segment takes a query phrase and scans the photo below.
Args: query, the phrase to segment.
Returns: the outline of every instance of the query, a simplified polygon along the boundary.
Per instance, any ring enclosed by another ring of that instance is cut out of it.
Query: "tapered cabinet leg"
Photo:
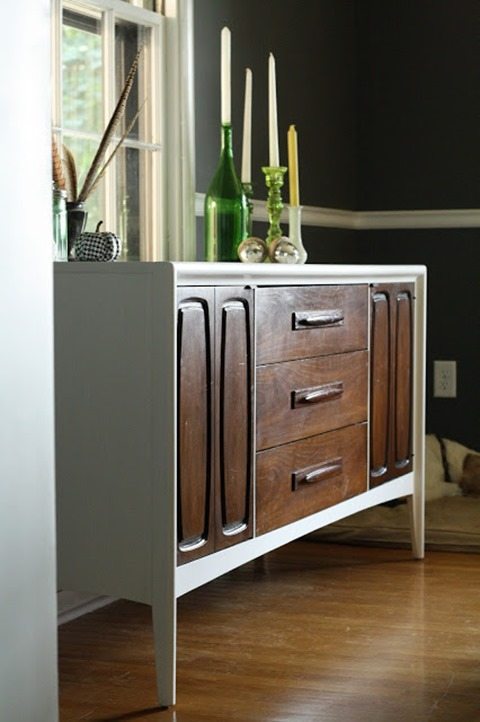
[[[410,515],[410,526],[413,557],[417,559],[423,559],[425,554],[424,531],[424,506],[417,497],[416,494],[408,498],[409,511]]]
[[[414,478],[414,492],[412,496],[408,497],[408,501],[410,520],[410,526],[413,557],[417,559],[423,559],[425,552],[425,497],[424,482],[425,472],[424,447],[423,424],[420,425],[421,435],[416,446]]]
[[[172,600],[170,605],[153,604],[152,610],[157,688],[159,705],[167,707],[175,704],[176,698],[176,600]]]
[[[415,319],[414,326],[414,346],[415,360],[413,370],[413,395],[414,399],[412,424],[413,428],[414,480],[414,493],[408,500],[409,505],[412,551],[414,558],[423,559],[425,552],[425,431],[425,375],[426,353],[426,277],[417,280],[415,293],[416,299],[414,306]]]

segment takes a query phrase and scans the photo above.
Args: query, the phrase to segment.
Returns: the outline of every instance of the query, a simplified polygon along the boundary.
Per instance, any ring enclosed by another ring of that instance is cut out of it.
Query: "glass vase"
[[[303,245],[301,231],[301,222],[302,206],[289,206],[289,241],[296,249],[298,253],[298,257],[297,264],[304,264],[307,259],[307,253]]]
[[[66,202],[67,212],[67,224],[68,246],[68,258],[73,260],[73,249],[76,238],[84,231],[87,220],[88,213],[85,209],[84,202]]]
[[[208,189],[205,200],[205,254],[207,261],[238,261],[238,247],[247,236],[248,210],[246,197],[234,166],[232,140],[232,130],[231,125],[225,123],[222,127],[222,148],[218,166]]]
[[[53,223],[53,261],[68,261],[67,223],[66,200],[66,191],[61,189],[53,188],[53,195],[52,217]]]

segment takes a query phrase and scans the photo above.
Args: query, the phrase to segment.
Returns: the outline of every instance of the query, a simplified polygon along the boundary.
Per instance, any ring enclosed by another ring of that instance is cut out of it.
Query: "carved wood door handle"
[[[343,395],[344,389],[342,380],[312,388],[296,390],[292,391],[292,408],[296,408],[307,405],[325,402],[336,399]]]
[[[308,485],[320,482],[331,477],[342,473],[343,469],[343,461],[342,457],[338,457],[324,462],[317,466],[308,468],[293,472],[292,475],[292,490],[295,491],[302,485]]]
[[[330,310],[314,311],[307,311],[295,312],[293,315],[293,326],[294,330],[302,329],[305,330],[314,328],[338,326],[343,325],[344,319],[344,312],[340,309],[328,309]]]

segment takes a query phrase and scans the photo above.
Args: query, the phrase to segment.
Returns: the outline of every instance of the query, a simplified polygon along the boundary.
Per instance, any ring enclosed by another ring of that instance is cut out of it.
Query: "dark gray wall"
[[[289,123],[295,122],[299,131],[302,203],[309,205],[366,210],[478,208],[480,191],[480,10],[479,0],[404,0],[390,3],[383,0],[315,0],[298,3],[243,0],[197,0],[195,21],[197,190],[205,191],[217,162],[219,147],[219,78],[220,28],[226,24],[232,29],[233,116],[238,168],[240,163],[244,67],[249,64],[254,73],[254,136],[255,198],[266,197],[259,168],[268,158],[267,117],[267,55],[270,50],[276,55],[281,135],[285,135]],[[360,232],[306,227],[302,228],[310,263],[426,263],[429,275],[428,370],[427,429],[448,436],[480,450],[478,425],[479,385],[477,379],[480,294],[480,229],[369,231]],[[456,359],[458,363],[458,399],[433,399],[431,385],[433,359]],[[284,140],[280,154],[286,162],[286,144]],[[260,236],[266,227],[255,224]]]
[[[403,0],[399,3],[380,0],[362,0],[357,3],[359,80],[357,88],[359,129],[358,138],[358,207],[363,210],[401,209],[477,208],[480,196],[480,5],[478,0]]]
[[[427,431],[457,440],[480,451],[479,427],[480,387],[478,380],[480,337],[479,259],[480,229],[429,229],[407,231],[403,230],[365,231],[358,234],[361,254],[366,263],[417,263],[427,265],[428,271],[427,340]],[[434,359],[457,361],[457,399],[433,398],[432,377]]]
[[[362,0],[357,3],[358,49],[358,206],[361,210],[478,208],[480,196],[480,6],[478,0],[405,0],[395,3],[378,0]],[[480,229],[399,230],[398,231],[367,231],[358,233],[362,259],[372,263],[421,263],[427,265],[429,274],[427,362],[428,391],[427,402],[427,429],[480,450],[478,411],[480,404],[480,387],[478,383],[480,321]],[[457,360],[458,394],[457,399],[434,399],[432,387],[433,362],[436,358]]]
[[[296,125],[299,136],[299,157],[301,202],[306,205],[351,208],[356,204],[355,150],[356,146],[355,54],[355,6],[351,0],[304,0],[300,3],[283,0],[271,1],[261,0],[195,0],[196,167],[197,171],[197,191],[206,192],[218,160],[220,135],[220,31],[225,24],[232,30],[232,118],[236,167],[240,172],[245,68],[250,67],[253,72],[253,120],[252,176],[255,198],[267,197],[261,166],[268,164],[268,79],[268,55],[271,51],[276,57],[280,154],[281,163],[287,165],[287,129],[292,122]],[[287,190],[283,198],[289,200]]]

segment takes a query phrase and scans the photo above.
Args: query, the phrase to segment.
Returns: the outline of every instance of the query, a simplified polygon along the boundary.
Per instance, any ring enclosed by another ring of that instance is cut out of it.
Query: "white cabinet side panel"
[[[153,343],[155,368],[162,370],[155,374],[153,391],[155,400],[152,429],[154,454],[154,468],[152,488],[152,508],[151,515],[153,560],[152,575],[152,611],[155,649],[158,698],[161,705],[175,704],[176,640],[176,521],[177,517],[176,496],[176,471],[177,467],[176,448],[176,300],[175,269],[173,264],[156,264],[153,309],[155,343]]]
[[[426,274],[417,279],[415,294],[414,370],[413,387],[414,404],[413,409],[413,445],[414,467],[414,493],[409,502],[411,525],[412,549],[414,557],[423,559],[425,551],[425,421],[426,399],[425,385],[426,373],[426,305],[427,279]]]
[[[57,266],[55,297],[58,548],[59,588],[93,592],[146,601],[150,599],[151,557],[150,521],[151,505],[152,451],[152,334],[151,273],[72,273]]]

